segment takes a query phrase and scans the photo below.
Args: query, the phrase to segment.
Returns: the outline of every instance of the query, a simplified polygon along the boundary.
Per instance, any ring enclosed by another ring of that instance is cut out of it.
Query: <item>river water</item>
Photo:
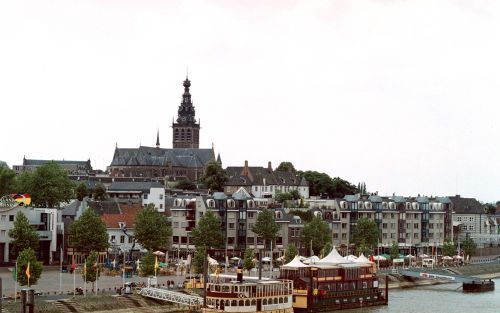
[[[408,289],[396,289],[389,290],[389,306],[382,306],[342,311],[346,313],[439,313],[456,313],[461,312],[472,313],[476,312],[481,313],[500,313],[500,279],[495,279],[495,291],[480,293],[463,293],[461,289],[461,284],[453,283],[430,286],[425,286]]]

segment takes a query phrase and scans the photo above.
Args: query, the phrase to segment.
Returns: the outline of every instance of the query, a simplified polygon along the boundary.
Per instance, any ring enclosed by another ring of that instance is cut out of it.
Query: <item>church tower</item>
[[[178,116],[176,121],[172,124],[173,132],[173,148],[192,148],[199,149],[199,138],[200,124],[196,122],[195,115],[195,110],[191,99],[191,95],[189,91],[191,84],[187,77],[183,84],[184,90],[182,101],[178,109]]]

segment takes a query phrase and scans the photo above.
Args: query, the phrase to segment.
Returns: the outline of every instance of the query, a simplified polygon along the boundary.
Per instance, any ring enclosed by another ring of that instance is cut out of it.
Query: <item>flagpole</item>
[[[26,273],[28,280],[28,289],[30,289],[30,262],[28,262],[28,264],[27,268]]]
[[[84,297],[86,297],[86,271],[87,273],[86,264],[86,258],[84,261]]]
[[[60,248],[60,273],[59,278],[60,278],[59,282],[60,284],[59,289],[59,293],[62,294],[62,255],[63,251],[62,253],[62,248]]]
[[[73,291],[74,289],[73,297],[77,296],[76,295],[76,269],[73,269]],[[73,263],[72,266],[73,268]]]
[[[13,302],[16,302],[17,298],[17,268],[18,268],[17,264],[17,260],[16,259],[15,268],[15,278],[14,282],[15,286],[15,292],[14,299],[15,301]]]

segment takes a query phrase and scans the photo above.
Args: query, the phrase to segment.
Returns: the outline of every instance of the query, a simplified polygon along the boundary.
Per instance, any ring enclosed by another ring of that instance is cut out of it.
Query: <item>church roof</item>
[[[110,166],[166,166],[171,164],[174,167],[179,167],[196,168],[203,167],[208,162],[214,159],[213,149],[178,148],[171,149],[141,146],[138,148],[115,148],[115,153]]]
[[[163,185],[157,182],[114,182],[107,188],[108,192],[117,191],[136,191],[149,192],[151,188],[163,188]]]
[[[289,172],[270,170],[264,167],[227,167],[226,171],[230,179],[226,183],[226,185],[239,186],[266,185],[298,186],[307,186],[307,182],[299,180],[301,179],[293,173]]]

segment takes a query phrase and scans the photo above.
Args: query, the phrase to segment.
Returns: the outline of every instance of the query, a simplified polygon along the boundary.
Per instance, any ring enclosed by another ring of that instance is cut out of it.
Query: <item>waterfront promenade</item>
[[[37,284],[31,286],[36,292],[49,293],[52,295],[60,292],[60,282],[59,267],[44,267],[41,277]],[[105,289],[105,291],[115,291],[115,289],[121,287],[124,279],[120,276],[101,276],[97,282],[97,286],[100,290]],[[14,283],[12,276],[12,272],[7,267],[2,267],[0,270],[0,276],[2,279],[2,294],[6,296],[12,296],[15,290]],[[64,294],[66,294],[73,291],[73,274],[67,273],[62,273],[62,290]],[[176,285],[183,282],[185,279],[186,275],[178,276],[172,275],[174,276],[158,276],[158,284],[163,285],[163,284],[167,285],[167,281],[173,281]],[[125,278],[125,282],[142,282],[147,283],[147,277],[134,276],[131,278]],[[79,273],[76,273],[75,277],[76,287],[84,287],[84,281]],[[92,283],[87,283],[87,290],[91,291],[92,287]],[[22,288],[26,288],[26,286],[22,287],[18,286],[18,291]]]

